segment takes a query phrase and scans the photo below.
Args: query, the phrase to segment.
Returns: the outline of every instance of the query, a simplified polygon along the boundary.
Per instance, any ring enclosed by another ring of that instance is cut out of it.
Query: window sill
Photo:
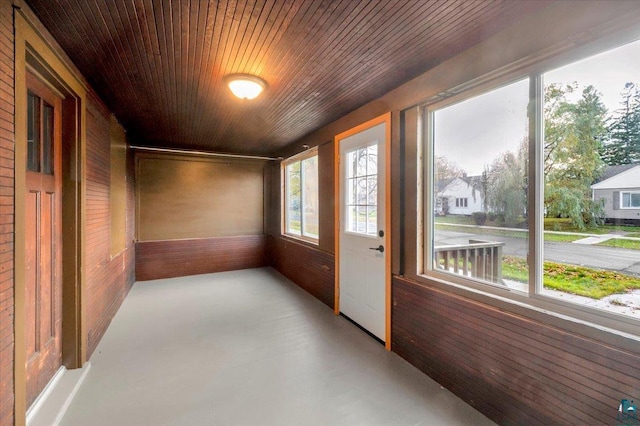
[[[319,246],[319,239],[313,239],[311,238],[294,235],[283,233],[282,232],[281,237],[299,242],[311,245],[317,247]]]

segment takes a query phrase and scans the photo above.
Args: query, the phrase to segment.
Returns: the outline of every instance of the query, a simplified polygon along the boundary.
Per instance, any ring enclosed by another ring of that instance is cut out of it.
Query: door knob
[[[384,248],[383,245],[379,245],[378,247],[373,247],[368,249],[373,250],[374,250],[378,251],[382,253],[384,252]]]

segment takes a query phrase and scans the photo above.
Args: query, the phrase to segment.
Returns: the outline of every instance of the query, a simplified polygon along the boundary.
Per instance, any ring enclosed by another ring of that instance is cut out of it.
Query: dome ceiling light
[[[225,77],[225,81],[232,93],[237,97],[241,99],[246,99],[248,100],[256,98],[266,87],[266,82],[260,78],[249,74],[233,74]]]

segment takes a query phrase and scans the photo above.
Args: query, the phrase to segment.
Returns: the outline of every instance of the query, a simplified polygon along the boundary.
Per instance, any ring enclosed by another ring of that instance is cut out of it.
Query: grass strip
[[[436,223],[434,228],[448,231],[459,232],[481,235],[494,235],[518,238],[525,238],[528,236],[528,232],[524,231],[524,232],[519,231],[492,229],[486,229],[471,227],[466,227]],[[569,235],[546,233],[544,235],[545,241],[554,242],[572,242],[584,238],[583,236]]]
[[[618,238],[614,238],[609,240],[598,243],[598,245],[622,248],[634,250],[640,250],[640,240],[630,240]]]
[[[640,289],[640,278],[627,275],[614,271],[596,269],[545,261],[543,266],[544,272],[543,282],[545,288],[597,299],[616,294],[623,294],[633,290]],[[528,282],[528,267],[525,259],[515,256],[503,256],[503,278],[521,282]]]

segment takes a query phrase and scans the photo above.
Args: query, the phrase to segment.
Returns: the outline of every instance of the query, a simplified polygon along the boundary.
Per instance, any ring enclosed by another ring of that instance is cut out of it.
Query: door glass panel
[[[347,231],[365,235],[376,235],[378,226],[377,221],[377,181],[378,177],[377,166],[377,141],[370,146],[354,150],[346,154],[348,167],[345,185],[348,189],[346,198],[347,208],[347,216],[346,220],[347,226]]]
[[[54,175],[54,155],[53,151],[54,137],[53,131],[54,123],[54,112],[53,107],[45,103],[44,104],[42,110],[42,148],[43,154],[42,169],[42,173],[50,175]]]
[[[40,134],[40,128],[39,124],[40,118],[40,98],[32,93],[28,93],[27,112],[27,171],[40,172],[40,148],[39,144]]]

